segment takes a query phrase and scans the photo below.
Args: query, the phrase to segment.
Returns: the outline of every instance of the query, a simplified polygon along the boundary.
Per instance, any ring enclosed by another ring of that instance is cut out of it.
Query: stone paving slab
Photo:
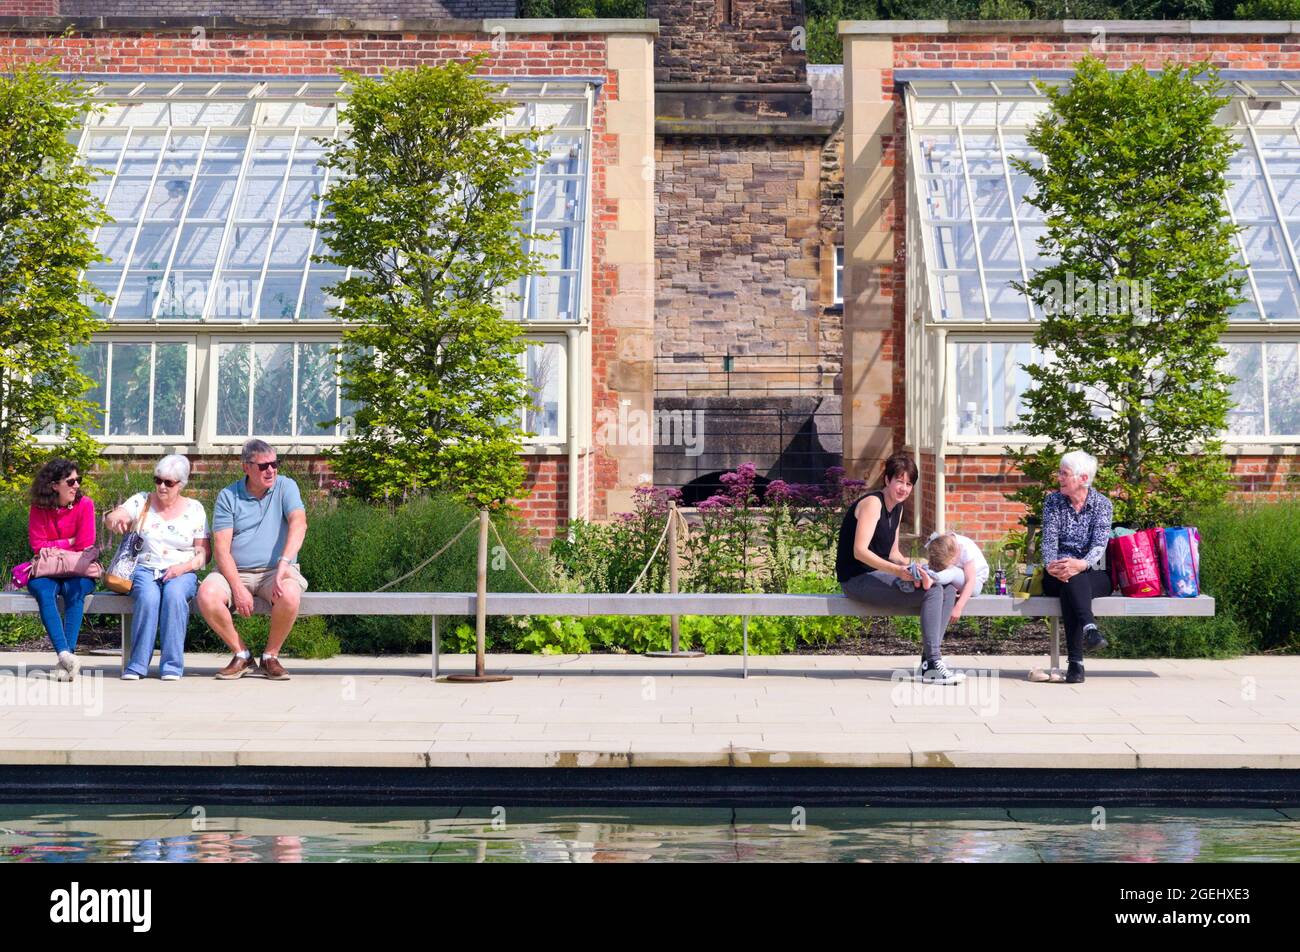
[[[1300,768],[1300,656],[1221,660],[1090,660],[1084,685],[1029,683],[1024,675],[1045,661],[1035,657],[949,657],[950,664],[974,673],[965,686],[924,686],[901,678],[916,659],[862,656],[792,656],[751,658],[750,677],[742,680],[740,658],[658,659],[614,655],[489,657],[489,671],[513,675],[514,680],[490,685],[432,682],[428,656],[391,658],[348,656],[318,661],[289,661],[290,682],[213,680],[226,656],[190,654],[184,680],[121,682],[115,658],[85,656],[80,680],[71,685],[50,681],[48,654],[0,653],[0,764],[97,764],[158,766],[555,767],[720,766],[1195,768]],[[443,672],[471,672],[471,656],[446,656]]]

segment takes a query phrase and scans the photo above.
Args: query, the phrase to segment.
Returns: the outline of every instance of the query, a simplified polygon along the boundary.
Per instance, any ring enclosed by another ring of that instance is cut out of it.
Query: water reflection
[[[307,862],[404,861],[473,862],[822,861],[1049,862],[1094,861],[1147,862],[1300,861],[1300,821],[1276,810],[1191,811],[1111,809],[1102,820],[1089,809],[1020,810],[756,809],[553,809],[468,807],[460,809],[394,808],[203,808],[187,806],[153,810],[80,806],[0,806],[0,862]]]

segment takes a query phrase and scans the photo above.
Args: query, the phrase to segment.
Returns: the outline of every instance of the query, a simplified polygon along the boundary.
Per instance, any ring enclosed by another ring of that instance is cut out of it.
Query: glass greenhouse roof
[[[1032,187],[1030,179],[1011,164],[1013,157],[1035,162],[1041,159],[1028,145],[1025,134],[1048,104],[1045,95],[1026,77],[973,78],[947,77],[904,82],[911,160],[911,186],[918,201],[930,305],[928,319],[946,322],[1016,323],[1036,320],[1036,309],[1010,282],[1023,282],[1045,263],[1036,246],[1044,230],[1041,213],[1024,200]],[[1233,313],[1234,322],[1300,323],[1300,89],[1300,78],[1226,79],[1224,93],[1232,98],[1218,117],[1242,146],[1229,165],[1226,215],[1244,228],[1237,239],[1238,259],[1248,279],[1245,302]]]
[[[327,322],[333,300],[327,288],[347,275],[342,269],[310,261],[323,250],[314,226],[325,212],[319,197],[329,186],[320,138],[339,135],[338,101],[346,89],[336,77],[89,77],[104,107],[80,132],[79,151],[85,161],[105,171],[93,187],[114,220],[95,235],[107,258],[87,275],[112,298],[102,315],[114,321]],[[517,187],[525,196],[523,230],[550,236],[535,240],[533,250],[551,254],[545,273],[520,280],[518,302],[505,302],[507,315],[526,322],[574,322],[580,317],[590,171],[590,120],[597,79],[500,78],[501,95],[518,103],[504,121],[505,128],[551,127],[536,146],[545,159]]]

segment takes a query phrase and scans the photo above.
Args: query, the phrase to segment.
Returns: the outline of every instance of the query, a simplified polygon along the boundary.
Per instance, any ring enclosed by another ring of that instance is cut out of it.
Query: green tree
[[[1037,512],[1063,448],[1082,448],[1099,456],[1098,488],[1112,493],[1118,521],[1136,524],[1179,523],[1189,509],[1220,499],[1227,488],[1227,467],[1218,437],[1225,429],[1231,378],[1219,368],[1224,351],[1218,342],[1245,281],[1233,260],[1234,228],[1223,213],[1224,176],[1236,144],[1214,118],[1224,103],[1216,73],[1204,64],[1182,67],[1170,64],[1154,76],[1138,66],[1113,75],[1098,58],[1082,59],[1072,82],[1062,89],[1041,85],[1051,105],[1028,135],[1044,162],[1012,160],[1037,188],[1026,200],[1046,214],[1046,231],[1039,248],[1053,264],[1038,271],[1021,289],[1044,311],[1034,342],[1051,360],[1026,367],[1030,380],[1018,429],[1050,440],[1045,448],[1010,451],[1036,487],[1011,495]]]
[[[110,220],[99,201],[88,190],[98,171],[77,163],[76,133],[94,107],[84,84],[59,79],[52,63],[24,64],[0,76],[0,491],[23,489],[47,451],[37,444],[36,434],[47,429],[68,434],[60,453],[73,457],[87,471],[98,457],[99,448],[86,432],[96,410],[84,397],[92,382],[81,372],[72,348],[85,344],[102,325],[91,305],[105,296],[82,276],[89,265],[103,259],[91,238],[93,228]]]
[[[350,88],[341,119],[348,125],[348,138],[327,140],[324,161],[336,180],[326,196],[326,216],[319,226],[329,250],[317,259],[353,268],[352,276],[333,287],[341,301],[335,315],[349,324],[340,347],[343,395],[358,404],[350,436],[332,455],[338,470],[358,494],[371,498],[400,496],[417,490],[445,490],[477,504],[497,504],[520,494],[523,479],[521,413],[531,398],[519,357],[524,347],[518,324],[503,317],[502,307],[523,275],[539,272],[544,255],[526,249],[525,241],[543,237],[523,233],[519,180],[543,160],[536,146],[543,130],[504,131],[502,121],[513,106],[496,95],[496,85],[473,76],[481,57],[462,63],[387,72],[377,78],[345,73]]]
[[[1243,0],[1234,10],[1234,18],[1248,20],[1289,20],[1300,17],[1300,0]]]

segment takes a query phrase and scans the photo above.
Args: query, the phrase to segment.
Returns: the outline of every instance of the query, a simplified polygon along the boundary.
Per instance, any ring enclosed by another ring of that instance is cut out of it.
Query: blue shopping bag
[[[1200,595],[1199,578],[1199,533],[1195,527],[1173,527],[1157,531],[1158,546],[1161,572],[1166,590],[1171,597],[1196,597]]]

